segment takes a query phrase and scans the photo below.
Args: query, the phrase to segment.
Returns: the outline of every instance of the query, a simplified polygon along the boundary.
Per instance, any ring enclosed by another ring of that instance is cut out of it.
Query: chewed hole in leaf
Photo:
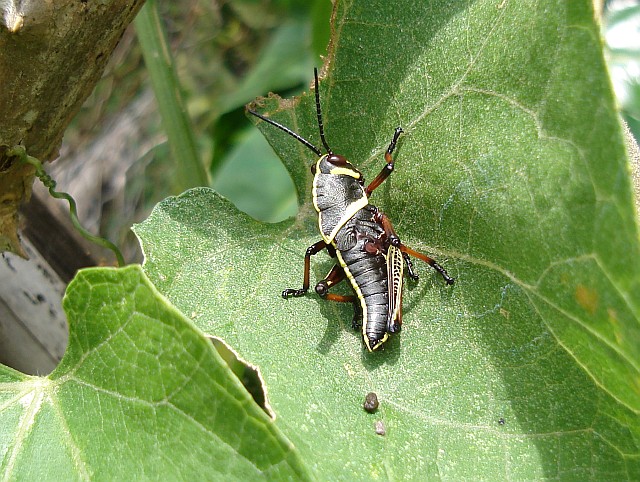
[[[271,418],[275,420],[275,414],[269,405],[266,388],[265,384],[258,367],[250,364],[244,360],[227,344],[220,338],[209,336],[209,338],[218,353],[236,376],[255,401]]]

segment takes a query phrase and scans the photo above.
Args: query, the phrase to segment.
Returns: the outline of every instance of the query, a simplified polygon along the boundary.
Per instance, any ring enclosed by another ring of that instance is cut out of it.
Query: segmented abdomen
[[[374,254],[365,251],[365,242],[376,239],[382,232],[380,227],[371,221],[371,212],[362,208],[342,230],[336,238],[339,246],[342,239],[346,238],[354,240],[355,244],[351,243],[349,249],[339,249],[337,253],[341,264],[360,300],[363,316],[363,334],[367,345],[372,350],[386,340],[389,303],[387,267],[386,260],[382,253]]]

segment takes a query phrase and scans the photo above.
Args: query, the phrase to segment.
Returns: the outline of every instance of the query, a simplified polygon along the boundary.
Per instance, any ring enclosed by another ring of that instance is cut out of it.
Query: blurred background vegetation
[[[244,211],[260,221],[276,222],[296,214],[298,201],[290,177],[261,134],[245,116],[244,105],[262,95],[272,92],[289,98],[309,88],[314,65],[320,67],[329,43],[331,0],[188,0],[180,3],[154,0],[144,8],[156,8],[171,52],[189,120],[185,127],[191,131],[195,144],[195,150],[210,179],[210,185]],[[171,153],[162,123],[140,43],[133,25],[124,35],[101,81],[76,118],[66,134],[61,156],[49,169],[61,188],[70,192],[78,201],[81,219],[87,226],[121,246],[128,261],[142,261],[138,245],[129,228],[134,223],[145,219],[155,204],[167,196],[179,194],[184,187],[178,170],[184,168]],[[624,117],[636,137],[640,139],[640,8],[635,0],[604,1],[602,19],[607,55],[614,85]]]
[[[633,134],[636,140],[640,139],[640,4],[635,0],[613,0],[606,2],[602,21],[605,44],[605,51],[614,89],[620,104],[623,117]]]

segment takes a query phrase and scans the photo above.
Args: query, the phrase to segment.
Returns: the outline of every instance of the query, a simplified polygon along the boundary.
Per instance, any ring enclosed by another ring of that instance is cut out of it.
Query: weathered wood
[[[65,352],[68,336],[66,318],[61,306],[61,301],[66,285],[26,239],[23,244],[31,260],[27,261],[11,253],[2,253],[0,262],[0,362],[29,374],[45,374],[54,369]]]

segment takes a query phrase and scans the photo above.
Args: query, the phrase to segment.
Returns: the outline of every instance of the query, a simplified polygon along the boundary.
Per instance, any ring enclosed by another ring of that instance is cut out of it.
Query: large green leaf
[[[472,2],[337,2],[329,68],[321,87],[328,139],[334,151],[348,156],[371,179],[381,167],[383,153],[397,124],[407,131],[398,148],[396,173],[371,198],[390,215],[405,243],[435,256],[458,281],[450,288],[423,266],[421,284],[409,286],[405,299],[404,332],[392,338],[383,352],[368,354],[350,327],[351,307],[324,302],[313,296],[285,301],[278,296],[283,287],[300,287],[304,249],[319,238],[310,198],[309,150],[265,123],[260,126],[291,172],[303,204],[296,219],[276,225],[260,224],[239,213],[210,190],[196,190],[163,202],[137,231],[143,243],[147,271],[161,291],[206,331],[224,338],[245,358],[261,367],[280,426],[321,478],[544,478],[639,479],[640,401],[640,278],[638,238],[623,143],[589,0],[522,2],[481,0]],[[272,116],[318,144],[312,95],[293,103],[265,102]],[[382,408],[373,416],[360,408],[368,391],[378,392]],[[312,276],[317,281],[333,263],[320,255],[313,260]],[[386,436],[375,435],[374,421],[384,421]]]
[[[211,477],[228,480],[251,480],[263,476],[271,478],[304,477],[305,471],[296,452],[265,413],[254,403],[202,333],[169,304],[151,285],[138,265],[122,269],[91,269],[81,272],[69,286],[64,302],[70,325],[70,341],[65,357],[57,369],[47,377],[29,377],[0,365],[0,472],[2,480],[65,480],[95,478],[104,480],[173,479],[199,479]]]

